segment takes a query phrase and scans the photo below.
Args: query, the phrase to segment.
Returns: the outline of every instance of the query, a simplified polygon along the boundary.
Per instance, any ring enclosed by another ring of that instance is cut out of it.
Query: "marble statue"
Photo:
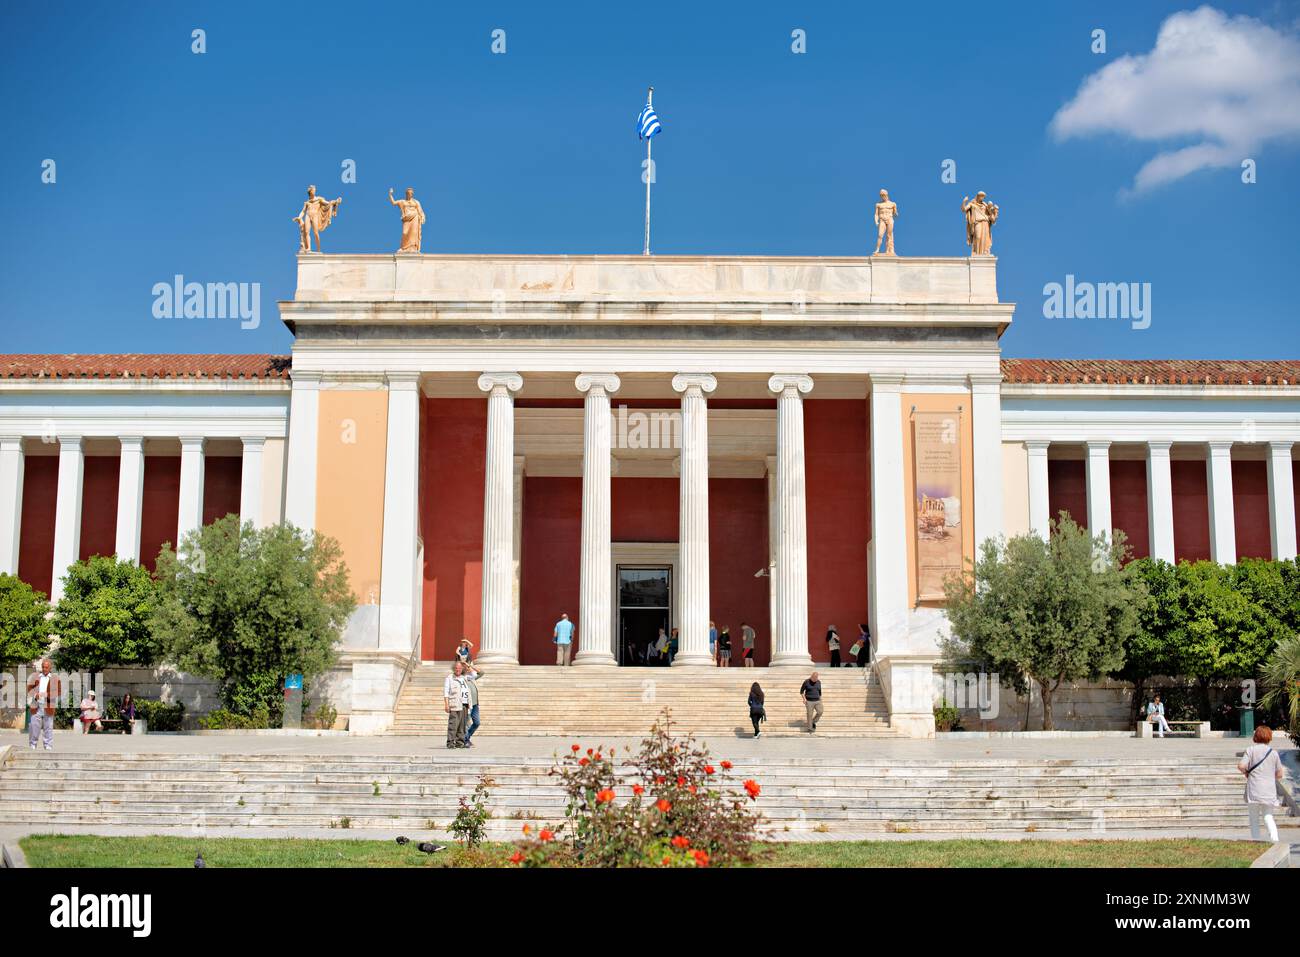
[[[405,253],[419,253],[421,249],[422,227],[426,220],[421,204],[414,197],[413,189],[407,187],[404,200],[394,200],[392,188],[389,188],[389,199],[391,204],[400,208],[402,225],[401,242],[398,252]]]
[[[882,241],[886,244],[885,255],[895,255],[894,242],[894,220],[898,213],[897,204],[889,200],[887,189],[880,189],[880,201],[875,206],[875,215],[874,220],[878,228],[877,245],[873,255],[880,254]]]
[[[971,201],[969,196],[963,198],[962,208],[966,221],[966,239],[971,255],[991,255],[991,229],[998,217],[999,207],[985,201],[986,194],[982,191],[978,191],[975,200]]]
[[[300,252],[311,252],[310,233],[315,235],[317,253],[321,251],[320,232],[328,226],[337,212],[341,201],[341,197],[331,201],[316,196],[316,187],[312,184],[308,189],[308,196],[298,216],[293,219],[300,226]]]

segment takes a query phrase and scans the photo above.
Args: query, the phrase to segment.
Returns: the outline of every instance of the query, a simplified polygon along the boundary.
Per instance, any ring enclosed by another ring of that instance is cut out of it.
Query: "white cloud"
[[[1132,186],[1137,193],[1170,183],[1201,169],[1235,167],[1269,141],[1300,136],[1300,37],[1247,16],[1230,17],[1210,6],[1205,7],[1173,14],[1161,25],[1153,51],[1121,57],[1086,78],[1073,99],[1056,113],[1049,129],[1058,140],[1111,133],[1167,147],[1139,169]]]

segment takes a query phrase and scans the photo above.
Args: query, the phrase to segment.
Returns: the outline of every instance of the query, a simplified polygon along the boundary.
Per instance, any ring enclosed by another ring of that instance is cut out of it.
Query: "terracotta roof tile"
[[[1009,383],[1060,384],[1198,385],[1300,385],[1300,360],[1117,360],[1095,359],[1063,360],[1017,358],[1001,360],[1003,379]]]
[[[0,379],[243,379],[284,380],[288,378],[291,358],[286,355],[152,354],[30,354],[26,355],[0,355]]]

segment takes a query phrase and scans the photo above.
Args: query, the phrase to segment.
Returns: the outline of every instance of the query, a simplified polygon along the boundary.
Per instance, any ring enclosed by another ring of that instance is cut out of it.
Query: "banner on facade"
[[[945,412],[913,412],[914,515],[916,574],[918,600],[942,600],[944,596],[944,581],[950,574],[962,572],[962,538],[963,504],[961,498],[961,411]]]

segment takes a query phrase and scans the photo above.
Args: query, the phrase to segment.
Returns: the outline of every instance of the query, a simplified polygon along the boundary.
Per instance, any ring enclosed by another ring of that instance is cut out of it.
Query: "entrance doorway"
[[[669,663],[666,657],[657,654],[654,649],[661,628],[666,635],[671,635],[672,566],[618,565],[617,571],[619,663],[626,666],[665,666]]]

